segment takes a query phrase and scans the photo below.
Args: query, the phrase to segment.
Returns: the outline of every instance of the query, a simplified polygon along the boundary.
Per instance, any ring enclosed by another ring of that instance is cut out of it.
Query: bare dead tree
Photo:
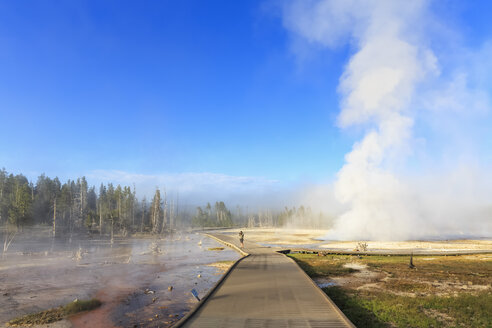
[[[248,215],[248,227],[251,228],[255,227],[255,219],[254,215]]]
[[[161,231],[162,227],[159,230],[160,220],[160,213],[161,209],[160,205],[161,201],[160,193],[159,189],[156,189],[156,192],[153,200],[151,217],[152,219],[152,233],[157,234]]]
[[[99,229],[100,235],[102,235],[102,231],[103,223],[102,225],[103,220],[102,207],[102,200],[100,196],[98,201],[99,205]]]
[[[121,231],[122,219],[121,210],[121,206],[122,198],[121,200],[122,194],[121,189],[118,193],[117,205],[118,211],[118,222],[119,228]]]
[[[144,223],[145,213],[146,205],[146,201],[145,197],[142,201],[142,214],[141,221],[140,232],[143,232]]]
[[[135,229],[135,216],[136,198],[136,190],[135,183],[133,183],[133,190],[132,207],[132,230]]]
[[[110,213],[111,221],[111,240],[110,242],[112,246],[114,242],[114,219],[112,211],[111,213],[110,211],[111,215]]]
[[[53,238],[56,237],[56,215],[57,211],[56,206],[56,197],[54,198],[53,213],[53,223],[52,232]]]
[[[172,230],[174,222],[174,200],[171,200],[170,212],[169,219],[169,229],[172,233]]]
[[[179,190],[177,193],[176,208],[176,212],[175,216],[176,220],[175,221],[179,220],[178,219],[179,215]],[[175,225],[179,225],[177,224],[179,223],[175,222]]]
[[[3,258],[13,240],[17,232],[16,230],[12,231],[9,230],[9,227],[7,219],[5,222],[4,240],[2,256]]]
[[[167,200],[167,193],[164,189],[164,203],[163,214],[163,218],[161,230],[161,234],[163,234],[167,225],[167,213],[168,209],[166,208],[168,207]]]

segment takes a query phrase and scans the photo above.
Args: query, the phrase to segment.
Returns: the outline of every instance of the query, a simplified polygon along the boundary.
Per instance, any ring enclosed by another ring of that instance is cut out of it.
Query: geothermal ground
[[[167,327],[180,319],[197,302],[189,293],[194,287],[202,297],[219,279],[223,273],[241,255],[198,233],[177,233],[163,238],[118,238],[112,246],[108,239],[97,236],[67,239],[36,238],[27,234],[17,236],[4,257],[0,259],[0,326],[16,317],[64,305],[76,299],[96,298],[104,302],[100,308],[73,316],[49,327]],[[403,305],[409,297],[459,297],[464,293],[469,296],[490,294],[491,254],[482,254],[453,257],[420,256],[415,258],[417,271],[408,270],[408,257],[370,257],[297,255],[293,254],[300,265],[324,288],[340,288],[349,298],[359,294],[369,299],[374,296],[384,301],[387,294],[402,298]],[[321,240],[328,230],[254,228],[244,230],[246,240],[268,246],[297,249],[307,248],[324,250],[353,251],[360,241],[334,242]],[[409,251],[418,253],[492,251],[492,240],[442,240],[438,241],[366,242],[369,252]],[[444,320],[446,313],[429,307],[428,312]],[[240,229],[226,229],[219,232],[236,236]],[[337,302],[337,289],[326,290]]]
[[[302,252],[289,255],[304,269],[357,327],[492,327],[492,286],[492,243],[491,239],[470,240],[400,241],[387,242],[377,241],[320,241],[329,231],[296,229],[244,229],[246,239],[273,247],[296,249]],[[367,250],[364,254],[354,251],[361,244],[367,244]],[[413,267],[410,267],[410,256],[395,255],[395,253],[413,253]],[[450,253],[475,253],[465,255],[449,256]],[[336,255],[346,252],[351,255]],[[228,232],[236,235],[237,230]],[[307,253],[306,249],[315,250]]]
[[[446,253],[453,252],[492,252],[492,239],[479,239],[475,240],[467,239],[435,240],[395,241],[333,241],[323,240],[324,236],[328,234],[329,230],[319,229],[287,229],[265,228],[250,228],[246,229],[242,229],[247,240],[274,247],[307,248],[345,252],[350,252],[355,250],[360,242],[366,242],[368,252],[380,252],[389,253],[394,252],[423,253],[421,254],[440,252]],[[237,234],[240,229],[230,229],[226,233]]]
[[[216,241],[198,234],[177,234],[162,239],[146,238],[116,239],[112,246],[108,240],[99,237],[52,241],[50,238],[37,238],[27,235],[17,236],[5,255],[0,261],[0,326],[18,316],[45,310],[69,303],[75,299],[88,299],[94,297],[103,302],[102,306],[95,310],[70,317],[68,321],[57,322],[56,327],[113,327],[117,326],[130,327],[162,327],[169,326],[183,316],[197,302],[190,292],[194,287],[201,297],[219,280],[223,272],[238,258],[239,254],[227,248],[223,249]]]

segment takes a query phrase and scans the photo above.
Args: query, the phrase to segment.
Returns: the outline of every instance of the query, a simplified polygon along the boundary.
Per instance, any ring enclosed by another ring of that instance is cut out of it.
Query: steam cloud
[[[398,240],[442,236],[491,236],[492,200],[483,195],[492,195],[490,175],[475,169],[468,160],[447,171],[442,167],[415,175],[403,174],[406,159],[416,151],[414,133],[416,116],[431,121],[448,114],[459,116],[465,107],[468,113],[488,113],[488,95],[479,90],[478,82],[472,88],[469,71],[457,69],[444,78],[437,56],[429,46],[428,28],[432,19],[428,1],[338,1],[334,0],[310,1],[293,1],[283,8],[284,26],[292,32],[297,41],[329,47],[336,47],[350,41],[355,52],[348,62],[340,79],[341,110],[337,122],[341,128],[358,127],[365,131],[362,139],[354,144],[352,150],[345,157],[345,164],[338,173],[333,189],[335,198],[348,208],[339,217],[330,239],[373,239]],[[426,108],[428,116],[420,113],[419,108]]]

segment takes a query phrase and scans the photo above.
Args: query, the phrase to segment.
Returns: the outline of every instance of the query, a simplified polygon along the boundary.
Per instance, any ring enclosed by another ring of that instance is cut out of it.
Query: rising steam
[[[327,237],[334,239],[402,239],[470,234],[491,235],[491,225],[490,200],[469,199],[468,195],[460,195],[448,189],[465,192],[463,185],[470,187],[470,182],[465,180],[470,169],[465,169],[467,173],[450,182],[449,177],[457,174],[452,172],[441,179],[434,177],[432,183],[421,174],[419,179],[412,179],[401,174],[401,168],[408,157],[414,153],[415,143],[414,128],[417,109],[423,103],[433,106],[437,99],[443,100],[443,92],[436,87],[431,101],[421,89],[431,81],[438,81],[441,74],[437,57],[430,48],[425,29],[428,25],[429,9],[427,1],[325,1],[298,1],[284,7],[284,24],[294,35],[310,44],[314,43],[329,47],[335,47],[348,41],[355,50],[340,79],[341,110],[338,117],[338,123],[341,128],[361,127],[365,132],[361,140],[355,143],[351,151],[345,157],[345,164],[338,173],[336,182],[333,187],[335,198],[349,209],[340,215],[332,235]],[[461,96],[469,90],[460,89],[460,96],[448,95],[449,103],[472,98]],[[490,189],[490,185],[480,186],[471,182],[472,190],[477,194]],[[480,106],[487,107],[487,100],[480,101]],[[436,190],[435,184],[449,190]]]

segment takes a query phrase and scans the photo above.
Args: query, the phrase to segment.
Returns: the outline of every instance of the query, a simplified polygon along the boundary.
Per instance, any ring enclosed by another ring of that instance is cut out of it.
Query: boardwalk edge
[[[353,328],[357,328],[346,316],[341,310],[333,301],[307,274],[297,263],[296,261],[284,254],[280,253],[281,254],[286,257],[296,265],[297,269],[303,273],[311,283],[318,291],[329,303],[334,309],[339,316],[349,325]]]
[[[171,328],[178,328],[183,326],[203,305],[208,299],[219,287],[222,283],[232,271],[241,261],[249,256],[249,254],[245,252],[236,246],[230,243],[224,241],[214,236],[208,234],[204,234],[204,235],[213,239],[231,248],[232,248],[244,256],[237,260],[224,274],[217,282],[195,306],[195,307],[190,310],[184,317],[171,326]]]

